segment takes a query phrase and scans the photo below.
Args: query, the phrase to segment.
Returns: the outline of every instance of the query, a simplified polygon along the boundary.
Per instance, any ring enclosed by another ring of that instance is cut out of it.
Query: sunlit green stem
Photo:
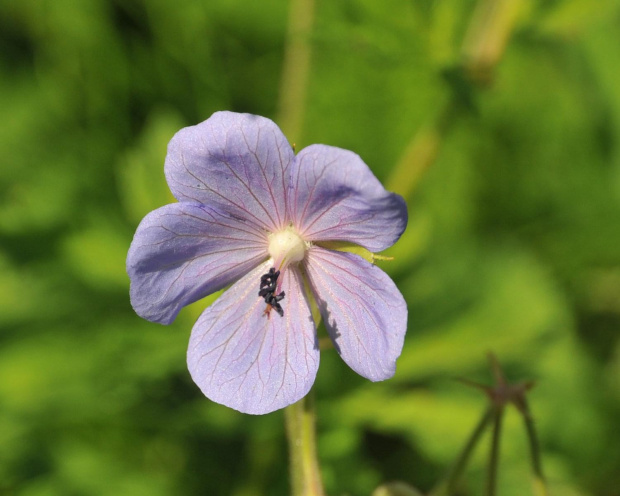
[[[425,173],[436,160],[441,144],[457,119],[458,113],[464,108],[471,106],[470,95],[474,89],[487,87],[493,76],[494,70],[504,53],[508,42],[523,8],[524,0],[478,0],[464,39],[459,56],[450,72],[457,74],[456,80],[459,84],[453,84],[453,94],[448,97],[429,123],[420,129],[409,142],[387,181],[387,188],[398,193],[406,198],[410,198]]]
[[[314,402],[314,393],[312,389],[307,396],[296,403],[287,407],[285,411],[286,427],[289,448],[291,491],[291,496],[324,496],[324,491],[317,456],[316,430],[315,423],[316,423]]]
[[[486,496],[496,496],[497,476],[499,462],[500,444],[502,423],[503,417],[504,407],[496,404],[493,410],[493,428],[487,477]]]
[[[300,136],[305,108],[306,92],[311,60],[311,48],[310,39],[312,31],[314,15],[314,0],[290,0],[289,8],[288,30],[283,63],[279,99],[278,118],[281,129],[291,140],[298,140]]]
[[[489,83],[492,79],[494,69],[505,51],[509,38],[524,7],[524,0],[479,0],[471,19],[462,47],[463,66],[470,80],[475,84],[483,86]]]
[[[481,437],[481,436],[493,417],[493,407],[489,407],[485,412],[469,438],[463,450],[446,476],[445,480],[439,482],[435,488],[430,492],[429,496],[447,496],[454,494],[456,486],[462,475],[472,454],[474,449]]]
[[[418,131],[407,146],[400,160],[396,165],[387,181],[386,188],[395,192],[407,198],[415,189],[427,170],[435,161],[442,140],[452,122],[456,110],[452,100],[443,107],[432,123]]]

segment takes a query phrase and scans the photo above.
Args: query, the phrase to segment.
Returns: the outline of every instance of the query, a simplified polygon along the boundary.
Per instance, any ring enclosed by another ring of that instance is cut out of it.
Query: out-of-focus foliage
[[[195,303],[169,328],[143,321],[130,309],[124,259],[136,225],[145,213],[172,200],[162,173],[167,141],[180,127],[200,122],[217,110],[245,111],[275,118],[288,12],[288,1],[175,0],[4,0],[0,4],[0,493],[12,495],[274,495],[287,493],[287,462],[281,412],[262,417],[245,416],[204,399],[185,369],[185,349],[193,321],[210,300]],[[317,383],[320,456],[328,494],[368,495],[382,482],[399,479],[427,491],[453,461],[486,406],[483,397],[452,379],[461,375],[482,382],[490,380],[484,353],[493,349],[511,377],[537,380],[530,397],[553,495],[620,495],[620,75],[620,3],[616,0],[523,0],[515,29],[490,86],[470,94],[470,106],[452,117],[434,162],[408,200],[411,221],[407,234],[390,252],[397,260],[378,263],[396,279],[410,306],[409,332],[395,379],[374,385],[353,374],[332,351],[323,353]],[[320,142],[355,150],[386,181],[415,133],[433,120],[455,91],[444,76],[455,63],[475,4],[474,0],[317,0],[304,135],[288,137],[299,147]],[[513,412],[506,417],[499,487],[502,496],[531,494],[527,446],[520,418]],[[487,450],[478,449],[461,494],[481,494]]]

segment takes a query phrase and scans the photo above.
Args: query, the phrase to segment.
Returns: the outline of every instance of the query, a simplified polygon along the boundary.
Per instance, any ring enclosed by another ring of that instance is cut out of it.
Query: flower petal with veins
[[[188,367],[194,381],[209,399],[245,413],[264,414],[284,407],[297,401],[307,394],[315,379],[319,363],[319,352],[314,323],[312,319],[309,302],[304,291],[302,278],[296,267],[290,267],[283,274],[283,289],[287,294],[282,304],[284,311],[283,317],[272,311],[269,315],[265,315],[266,303],[257,296],[258,283],[261,275],[267,272],[271,264],[270,260],[248,274],[226,291],[215,303],[205,310],[193,328],[188,351]]]
[[[246,413],[263,414],[288,406],[307,394],[315,379],[319,362],[319,351],[310,301],[314,296],[336,349],[348,365],[359,374],[375,382],[392,376],[402,348],[407,325],[407,307],[401,294],[386,273],[354,254],[332,250],[354,246],[357,250],[379,252],[395,243],[407,225],[407,207],[402,197],[386,191],[361,158],[353,152],[325,145],[312,145],[295,154],[279,127],[266,117],[218,111],[205,121],[177,132],[170,142],[164,168],[168,185],[179,203],[162,207],[148,214],[138,227],[127,256],[131,303],[139,316],[165,324],[172,322],[182,307],[224,287],[233,284],[199,318],[192,331],[187,357],[190,374],[203,393],[214,401]]]
[[[357,373],[373,381],[379,381],[391,378],[395,374],[396,360],[401,352],[405,336],[407,319],[407,306],[401,294],[387,274],[377,267],[354,254],[327,250],[315,246],[310,249],[305,264],[308,278],[325,324],[336,349],[346,363]]]
[[[130,298],[136,313],[149,320],[166,324],[172,322],[182,307],[226,286],[251,270],[267,258],[266,235],[252,224],[211,207],[187,202],[182,202],[162,207],[148,214],[138,227],[127,256],[127,271],[131,279]]]
[[[290,191],[288,199],[290,213],[293,223],[304,238],[309,241],[321,240],[344,241],[356,243],[374,252],[382,251],[395,243],[403,232],[407,224],[407,209],[403,198],[385,189],[358,155],[350,151],[325,145],[312,145],[301,150],[295,159],[291,173]]]
[[[218,206],[232,214],[241,216],[264,229],[272,231],[284,228],[286,221],[286,196],[288,185],[288,169],[294,157],[293,150],[281,131],[271,120],[258,116],[228,112],[217,112],[206,121],[194,126],[183,128],[170,141],[165,163],[165,174],[172,193],[178,200]]]

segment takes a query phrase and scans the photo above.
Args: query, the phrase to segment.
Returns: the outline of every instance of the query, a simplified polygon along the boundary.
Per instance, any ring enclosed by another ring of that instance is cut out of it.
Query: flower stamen
[[[260,285],[260,289],[258,295],[259,297],[263,297],[267,305],[265,313],[269,319],[271,309],[274,309],[282,318],[284,314],[283,310],[279,302],[284,299],[285,295],[284,291],[275,294],[279,289],[278,279],[280,275],[280,270],[276,271],[273,266],[269,271],[269,272],[261,276]]]

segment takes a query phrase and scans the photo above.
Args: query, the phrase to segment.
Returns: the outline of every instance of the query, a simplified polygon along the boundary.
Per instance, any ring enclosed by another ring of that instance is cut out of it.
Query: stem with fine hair
[[[278,120],[280,127],[289,138],[296,140],[300,137],[305,110],[306,93],[311,61],[311,46],[310,41],[314,20],[315,0],[290,0],[287,30],[278,104]],[[292,496],[325,496],[317,457],[316,428],[316,420],[313,389],[308,395],[285,409],[286,431],[288,440],[291,489]],[[320,317],[317,310],[314,316],[317,327]]]
[[[493,417],[493,407],[490,406],[484,413],[471,435],[462,451],[452,467],[444,479],[437,484],[429,494],[429,496],[447,496],[454,493],[456,486],[462,475],[472,454],[474,449],[486,428]]]
[[[499,454],[502,424],[504,408],[503,405],[495,405],[493,409],[493,428],[490,454],[487,477],[486,496],[496,496],[497,476],[499,461]]]
[[[280,127],[288,138],[297,141],[300,137],[305,109],[306,92],[311,60],[311,47],[310,40],[314,18],[314,0],[291,0],[289,4],[289,11],[288,26],[280,86],[278,109],[278,118]]]
[[[312,389],[309,394],[296,403],[285,408],[286,429],[289,447],[291,490],[291,496],[324,496],[324,492],[317,455],[316,428],[316,421],[314,399],[314,393]]]
[[[540,455],[540,448],[534,425],[534,420],[530,413],[526,400],[523,400],[520,409],[526,429],[530,449],[532,468],[534,475],[534,492],[536,496],[547,496],[548,492],[546,482],[543,473]]]

